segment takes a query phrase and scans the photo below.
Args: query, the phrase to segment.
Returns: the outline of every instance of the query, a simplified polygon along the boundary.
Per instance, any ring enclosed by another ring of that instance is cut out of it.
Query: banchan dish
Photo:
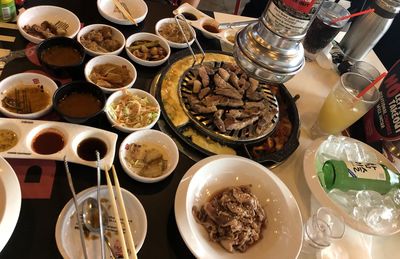
[[[93,154],[97,149],[100,153],[100,163],[102,168],[110,168],[113,162],[116,148],[117,134],[91,127],[67,123],[50,121],[12,119],[0,118],[0,130],[6,129],[15,133],[17,140],[17,144],[4,151],[0,152],[0,156],[7,158],[36,159],[42,159],[63,160],[65,155],[68,161],[93,167],[96,167],[96,162]]]

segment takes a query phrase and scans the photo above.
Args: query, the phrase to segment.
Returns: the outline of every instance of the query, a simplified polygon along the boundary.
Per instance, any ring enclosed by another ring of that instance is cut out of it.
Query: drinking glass
[[[356,61],[350,68],[349,70],[350,72],[354,72],[362,75],[366,77],[370,80],[372,81],[376,79],[380,74],[380,73],[376,67],[369,63],[364,61]]]
[[[308,59],[314,60],[316,58],[316,54],[327,46],[336,36],[346,23],[347,23],[348,19],[342,20],[335,23],[331,22],[333,19],[349,15],[349,12],[345,8],[338,4],[334,2],[324,2],[318,12],[314,20],[311,24],[304,39],[303,44],[305,55]]]
[[[342,238],[344,234],[345,229],[345,225],[343,217],[331,209],[326,207],[321,207],[309,218],[305,224],[303,237],[304,237],[302,252],[307,253],[314,253],[319,250],[329,247],[333,240]]]
[[[356,97],[360,92],[371,83],[371,80],[360,74],[352,72],[348,72],[341,75],[340,79],[331,91],[325,100],[319,114],[316,122],[311,129],[311,137],[314,138],[323,135],[329,135],[327,134],[337,135],[355,122],[371,109],[377,102],[379,98],[378,90],[374,86],[370,89],[362,97]]]

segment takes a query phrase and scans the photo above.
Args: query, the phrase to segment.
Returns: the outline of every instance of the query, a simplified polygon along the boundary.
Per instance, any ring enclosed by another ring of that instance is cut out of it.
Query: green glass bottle
[[[330,190],[334,188],[344,191],[353,190],[371,190],[376,191],[382,194],[385,194],[393,188],[400,188],[400,174],[389,169],[384,165],[381,164],[369,163],[349,162],[334,160],[327,160],[322,167],[324,181],[326,189]]]
[[[0,0],[0,21],[6,22],[10,21],[14,19],[16,15],[16,11],[15,2],[14,0]]]

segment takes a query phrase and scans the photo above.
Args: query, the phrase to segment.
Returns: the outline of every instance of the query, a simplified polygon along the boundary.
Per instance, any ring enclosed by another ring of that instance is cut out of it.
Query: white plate
[[[354,218],[350,215],[337,203],[329,197],[321,185],[319,179],[317,175],[318,171],[317,160],[318,151],[321,145],[327,139],[317,139],[309,146],[305,152],[303,163],[304,175],[309,188],[316,199],[321,205],[321,206],[328,207],[334,210],[344,218],[346,224],[354,229],[367,234],[376,235],[387,236],[395,234],[400,232],[400,224],[397,224],[397,227],[390,228],[383,232],[378,232],[370,227],[362,221],[358,220]],[[378,160],[378,163],[384,164],[390,169],[394,171],[398,171],[385,156],[373,148],[362,142],[353,139],[351,140],[358,143],[368,152],[375,154]]]
[[[295,258],[299,255],[302,244],[302,230],[303,226],[300,212],[296,200],[283,182],[269,170],[258,163],[242,157],[226,155],[218,155],[206,158],[197,163],[189,169],[182,179],[178,187],[175,198],[175,215],[178,228],[186,244],[194,255],[199,258]],[[205,229],[196,222],[192,214],[192,206],[201,204],[217,191],[229,186],[243,185],[252,184],[252,192],[259,200],[266,214],[268,221],[267,227],[263,232],[264,237],[244,253],[230,253],[224,250],[219,244],[211,242]]]
[[[67,33],[66,37],[73,38],[77,35],[80,29],[80,20],[75,14],[68,10],[60,7],[47,5],[42,5],[29,8],[20,15],[18,17],[17,25],[19,30],[23,37],[32,42],[37,44],[44,40],[33,36],[25,32],[22,28],[26,25],[31,25],[36,24],[40,25],[43,21],[47,21],[53,24],[59,21],[64,22],[68,24]]]
[[[101,159],[100,164],[102,168],[106,167],[110,168],[113,162],[116,148],[117,134],[107,131],[91,127],[68,123],[51,121],[30,120],[14,119],[0,118],[0,129],[8,129],[14,131],[18,137],[18,141],[16,145],[10,149],[0,152],[0,156],[8,158],[37,159],[49,159],[63,161],[65,155],[68,161],[77,163],[93,167],[96,167],[96,161],[89,161],[81,159],[77,153],[78,144],[83,140],[91,137],[100,139],[107,145],[107,154]],[[59,151],[55,153],[47,155],[44,155],[36,153],[31,146],[34,139],[38,133],[50,128],[56,130],[64,136],[64,147]]]
[[[19,217],[21,205],[21,191],[19,182],[17,177],[13,169],[5,159],[0,156],[0,253],[4,247],[7,243],[13,232]]]
[[[72,198],[65,206],[61,212],[56,223],[55,235],[57,246],[64,259],[74,258],[73,259],[83,258],[83,256],[79,230],[77,223],[74,204]],[[130,222],[130,226],[137,252],[140,250],[144,242],[147,230],[147,220],[145,211],[139,200],[131,193],[125,189],[121,189],[122,194],[126,208],[126,211]],[[88,254],[88,258],[101,258],[100,251],[100,243],[98,235],[90,233],[89,238],[85,238],[85,242]],[[111,213],[112,209],[105,205],[109,212],[110,222],[106,230],[106,234],[108,236],[111,244],[114,244],[118,236],[114,217],[111,217]],[[80,204],[89,197],[97,198],[97,187],[92,187],[77,194],[78,205]],[[102,197],[108,199],[108,193],[107,186],[101,186],[100,193]],[[110,258],[109,251],[106,246],[106,258]],[[111,234],[111,239],[107,234],[107,232]],[[120,214],[121,213],[120,208],[118,208]],[[95,239],[92,237],[98,237]]]
[[[134,25],[130,21],[125,18],[120,12],[116,11],[116,8],[112,0],[97,0],[97,6],[98,10],[102,17],[114,23],[122,25]],[[125,3],[129,11],[137,24],[143,21],[147,15],[148,11],[147,4],[142,0],[123,0],[125,1],[120,1]]]

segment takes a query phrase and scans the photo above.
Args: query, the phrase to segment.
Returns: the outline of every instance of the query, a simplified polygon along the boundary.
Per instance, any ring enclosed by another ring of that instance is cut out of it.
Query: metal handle
[[[187,45],[192,55],[194,60],[192,66],[193,68],[197,61],[196,56],[190,44],[189,45],[189,41],[187,38],[179,21],[181,20],[185,22],[188,27],[190,32],[194,39],[202,55],[201,62],[200,60],[200,65],[202,64],[205,58],[205,53],[197,39],[195,32],[194,34],[193,32],[190,25],[182,14],[176,14],[174,18],[180,30],[183,35]]]
[[[243,21],[227,23],[221,23],[218,25],[218,29],[222,30],[225,29],[233,28],[242,27],[246,26],[252,23],[258,21],[256,20],[249,20],[247,21]]]

